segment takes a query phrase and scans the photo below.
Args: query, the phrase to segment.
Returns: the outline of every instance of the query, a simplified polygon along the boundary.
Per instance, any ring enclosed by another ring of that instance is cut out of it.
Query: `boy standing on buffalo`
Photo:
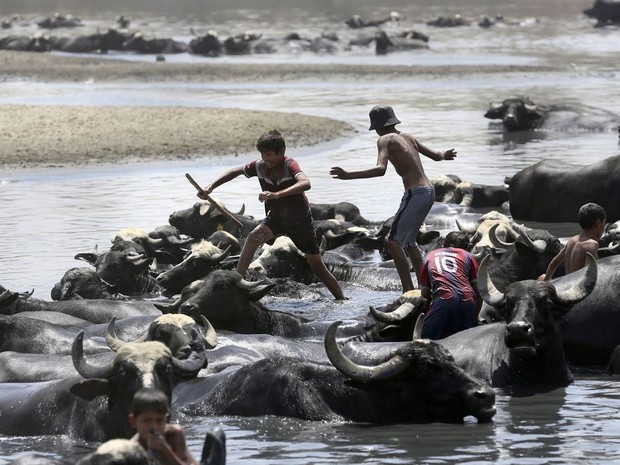
[[[344,180],[376,177],[385,175],[389,161],[402,179],[405,191],[398,209],[395,215],[388,238],[387,245],[392,256],[403,287],[403,292],[414,289],[410,272],[410,268],[405,251],[406,249],[417,277],[419,277],[423,261],[421,253],[416,242],[417,235],[435,199],[434,187],[425,174],[420,158],[420,153],[436,161],[453,160],[457,153],[453,148],[442,152],[429,149],[411,135],[399,132],[394,126],[400,123],[390,105],[377,105],[371,109],[369,115],[371,124],[369,130],[375,130],[379,137],[377,142],[378,154],[377,162],[375,167],[359,171],[349,172],[340,167],[331,167],[330,174],[335,178]]]
[[[308,199],[304,193],[311,188],[311,183],[294,159],[285,156],[286,147],[284,138],[278,130],[273,130],[261,134],[255,146],[261,154],[261,159],[250,162],[243,166],[232,168],[198,193],[198,197],[205,199],[217,187],[243,174],[248,178],[257,176],[262,190],[257,199],[265,204],[266,217],[246,238],[236,270],[244,276],[258,247],[266,242],[271,244],[275,238],[281,235],[287,235],[303,253],[314,274],[322,281],[338,301],[346,299],[336,279],[326,267],[321,257]]]

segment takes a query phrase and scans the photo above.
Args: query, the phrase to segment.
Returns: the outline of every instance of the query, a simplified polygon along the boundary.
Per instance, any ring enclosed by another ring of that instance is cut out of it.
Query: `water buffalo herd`
[[[51,291],[52,300],[34,298],[31,293],[0,288],[0,435],[65,434],[101,442],[131,435],[126,418],[133,394],[144,386],[163,390],[178,411],[190,415],[283,415],[312,421],[397,422],[459,422],[469,415],[481,422],[493,421],[496,388],[513,395],[536,393],[571,384],[573,368],[617,372],[620,312],[615,294],[620,276],[613,238],[617,238],[618,224],[611,224],[601,242],[601,250],[609,250],[608,258],[590,259],[586,268],[547,282],[536,280],[562,246],[560,239],[543,229],[530,229],[515,221],[521,216],[520,199],[532,195],[527,215],[546,214],[546,221],[567,221],[570,208],[560,209],[561,204],[596,200],[607,208],[610,222],[620,216],[616,205],[605,202],[617,197],[619,157],[612,157],[586,168],[548,167],[550,162],[533,165],[527,174],[517,173],[506,186],[478,186],[451,175],[433,179],[439,197],[418,240],[426,250],[441,246],[446,231],[459,229],[469,234],[471,250],[480,262],[478,283],[484,303],[478,326],[437,341],[421,339],[421,322],[429,302],[414,291],[348,321],[313,320],[260,302],[269,293],[287,300],[308,297],[324,299],[290,239],[283,237],[259,251],[245,278],[233,270],[246,234],[257,222],[241,208],[236,213],[205,201],[170,214],[169,223],[149,232],[134,227],[113,234],[109,250],[79,253],[75,256],[90,266],[69,269]],[[383,245],[390,221],[372,222],[365,219],[354,204],[314,204],[313,213],[326,263],[339,280],[371,289],[399,289],[397,275]],[[553,202],[554,196],[540,191],[557,181],[557,189],[564,185],[582,188],[583,196],[572,199],[567,192],[556,206],[536,209],[536,202]],[[384,262],[373,265],[358,263],[360,257],[377,252]],[[566,181],[590,175],[595,181]],[[538,170],[546,181],[536,183]]]

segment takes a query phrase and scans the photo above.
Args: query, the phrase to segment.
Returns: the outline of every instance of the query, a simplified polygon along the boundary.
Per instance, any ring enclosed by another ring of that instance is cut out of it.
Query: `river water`
[[[620,153],[616,133],[550,132],[507,138],[483,117],[489,103],[519,93],[545,103],[576,102],[620,112],[619,76],[620,28],[596,28],[580,12],[591,3],[585,0],[495,1],[405,1],[317,0],[313,2],[265,0],[187,1],[182,2],[146,1],[3,0],[0,4],[0,18],[16,13],[38,20],[56,11],[78,15],[91,27],[110,25],[120,13],[129,14],[144,27],[158,31],[158,35],[189,39],[190,26],[200,31],[214,28],[220,32],[295,30],[316,35],[325,30],[351,35],[342,22],[355,13],[373,19],[397,9],[413,28],[430,35],[430,49],[376,56],[372,50],[358,50],[335,55],[285,54],[250,57],[223,57],[217,61],[382,64],[405,64],[416,67],[458,64],[514,64],[535,66],[548,63],[559,66],[560,72],[487,73],[378,81],[335,82],[104,84],[93,82],[58,84],[13,81],[0,83],[0,102],[48,105],[134,105],[228,107],[302,113],[346,120],[359,130],[352,137],[309,148],[289,149],[312,181],[311,202],[353,201],[367,219],[381,221],[391,216],[401,196],[401,181],[391,168],[383,178],[345,182],[329,179],[328,170],[334,164],[353,169],[374,164],[376,135],[367,131],[368,110],[377,103],[392,103],[405,131],[410,131],[432,148],[456,148],[459,154],[455,162],[424,161],[428,176],[453,173],[468,181],[497,185],[519,170],[542,159],[553,158],[576,164],[589,164]],[[491,424],[479,425],[469,419],[462,425],[370,425],[319,423],[271,417],[261,418],[177,418],[186,426],[191,451],[199,457],[205,430],[220,425],[227,432],[228,463],[281,464],[404,464],[408,463],[441,464],[607,464],[620,462],[620,384],[617,377],[578,375],[569,387],[527,397],[497,396],[498,413]],[[95,247],[105,250],[116,231],[130,225],[150,229],[166,223],[170,212],[191,206],[197,198],[183,175],[188,172],[205,184],[227,168],[251,160],[255,154],[230,158],[89,168],[0,172],[0,284],[18,292],[34,289],[36,297],[47,298],[52,287],[68,268],[83,265],[72,257]],[[347,287],[351,301],[336,305],[329,298],[292,305],[274,300],[269,304],[325,320],[359,316],[371,304],[387,303],[399,294]],[[64,437],[0,437],[0,465],[31,451],[58,457],[76,458],[90,451],[94,445]],[[455,13],[469,16],[502,14],[523,21],[521,26],[434,29],[423,24],[430,17]],[[248,214],[262,216],[255,183],[240,178],[215,191],[233,211],[244,205]],[[553,233],[563,238],[575,232],[575,224],[549,225]],[[167,57],[167,62],[209,60],[185,55]]]

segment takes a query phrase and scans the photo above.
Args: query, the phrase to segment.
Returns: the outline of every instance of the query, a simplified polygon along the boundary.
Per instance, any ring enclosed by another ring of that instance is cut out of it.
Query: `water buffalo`
[[[504,129],[508,131],[520,131],[537,129],[571,131],[617,131],[620,120],[620,115],[606,110],[579,104],[536,104],[527,97],[519,96],[513,96],[506,99],[501,103],[491,103],[484,117],[501,120]]]
[[[60,325],[39,319],[30,318],[19,315],[0,315],[0,351],[9,351],[27,353],[54,354],[70,354],[73,341],[76,334],[83,328],[69,325]],[[107,344],[99,338],[91,338],[87,340],[86,349],[88,353],[100,353],[108,350]]]
[[[126,342],[117,336],[117,328],[121,330],[123,337],[134,342],[156,341],[165,344],[170,350],[173,356],[181,360],[190,357],[192,345],[201,342],[208,351],[217,345],[217,335],[207,319],[202,319],[202,326],[197,325],[193,319],[184,315],[175,314],[161,316],[154,320],[150,319],[130,318],[117,323],[115,317],[106,325],[98,325],[92,324],[84,329],[89,359],[99,365],[107,363],[113,358],[113,353],[108,348],[116,349]],[[0,350],[0,382],[32,382],[66,378],[76,374],[70,354],[73,341],[81,329],[68,327],[60,328],[49,325],[43,326],[44,331],[35,332],[41,325],[32,325],[25,327],[29,319],[24,317],[19,331],[10,331],[2,339],[14,349],[26,349],[29,353]],[[0,328],[3,335],[5,326],[0,316]],[[104,335],[106,346],[101,342]],[[14,325],[6,329],[16,329]]]
[[[13,315],[22,312],[42,311],[62,313],[95,323],[108,323],[112,317],[123,318],[138,316],[151,316],[156,317],[162,314],[151,301],[126,301],[118,300],[86,299],[62,301],[48,301],[31,297],[31,294],[22,294],[10,291],[0,285],[0,314]]]
[[[569,165],[565,161],[543,160],[518,172],[509,180],[510,202],[510,212],[514,219],[544,222],[576,222],[578,209],[586,203],[593,202],[599,204],[605,209],[608,223],[620,220],[620,204],[617,200],[620,196],[620,156],[613,156],[587,166]]]
[[[232,234],[236,237],[245,237],[260,223],[252,217],[242,215],[246,208],[242,208],[239,213],[228,212],[243,224],[241,228],[207,201],[196,202],[191,208],[173,212],[169,217],[169,224],[177,228],[180,233],[190,236],[196,239],[206,238],[218,230],[224,230]],[[219,202],[215,197],[214,202]]]
[[[460,366],[484,379],[490,379],[493,386],[535,386],[541,388],[553,388],[569,384],[573,380],[563,349],[559,320],[570,311],[571,307],[587,298],[593,291],[597,282],[597,267],[594,258],[590,257],[588,267],[572,287],[562,290],[550,283],[533,280],[517,282],[509,285],[504,293],[497,290],[483,267],[479,283],[481,294],[486,303],[496,308],[506,322],[480,326],[469,333],[447,338],[444,345],[453,353]],[[488,348],[473,350],[472,340],[485,341]],[[509,350],[497,350],[503,343]],[[489,357],[490,353],[497,354],[501,357]]]
[[[230,248],[223,251],[208,241],[204,240],[191,247],[190,251],[182,262],[170,269],[158,275],[156,279],[158,284],[165,289],[164,294],[169,296],[180,293],[185,286],[196,280],[206,277],[211,271],[220,267],[220,263],[230,254]]]
[[[41,28],[49,29],[64,28],[70,28],[83,26],[81,19],[74,16],[70,14],[66,15],[61,14],[56,12],[53,17],[49,17],[37,22],[37,25]]]
[[[603,26],[607,24],[616,24],[620,23],[620,1],[616,0],[595,0],[594,4],[589,8],[586,9],[582,12],[587,16],[595,18],[597,21],[597,26]]]
[[[409,343],[387,355],[383,360],[372,366],[355,364],[342,353],[334,337],[340,322],[334,322],[325,334],[325,349],[331,364],[314,362],[290,357],[264,359],[240,368],[227,370],[208,378],[201,378],[180,384],[174,391],[174,403],[180,411],[189,414],[239,415],[244,416],[273,415],[293,417],[314,421],[348,421],[374,423],[395,423],[462,422],[465,416],[474,416],[481,422],[489,422],[495,413],[495,393],[489,386],[466,373],[454,363],[448,352],[432,341],[418,340]]]
[[[569,363],[576,366],[605,367],[609,362],[615,349],[620,343],[620,308],[618,296],[618,290],[620,286],[620,256],[616,255],[597,260],[598,274],[598,281],[594,290],[588,298],[577,304],[562,318],[561,327],[564,349]],[[579,277],[580,271],[554,279],[550,282],[557,288],[564,288],[573,284]]]
[[[487,269],[488,257],[483,260],[480,267],[478,283],[481,295],[487,304],[494,307],[504,321],[480,326],[463,331],[441,341],[444,346],[453,354],[457,363],[467,371],[484,380],[488,380],[495,387],[525,387],[545,390],[568,385],[573,379],[563,347],[563,332],[560,328],[560,321],[580,302],[587,302],[592,292],[602,284],[597,281],[598,271],[595,259],[589,254],[587,268],[577,273],[570,286],[561,287],[549,282],[533,280],[520,281],[509,285],[504,292],[498,290],[489,276]]]
[[[421,49],[429,49],[428,38],[425,40],[414,34],[402,36],[402,35],[391,37],[383,30],[378,30],[375,34],[374,41],[375,39],[375,53],[378,55],[383,55],[392,52]]]
[[[441,202],[458,204],[465,207],[478,208],[487,208],[500,207],[509,200],[509,194],[508,187],[504,185],[495,186],[478,184],[467,181],[463,181],[458,177],[450,175],[433,178],[432,182],[436,192],[436,201]]]
[[[75,267],[66,271],[60,281],[56,283],[51,291],[51,299],[56,300],[89,299],[119,299],[124,300],[126,297],[114,292],[110,288],[92,268],[82,267]]]
[[[109,289],[117,293],[134,296],[139,296],[147,294],[158,294],[160,290],[157,285],[155,277],[151,276],[149,271],[150,267],[153,262],[153,257],[149,257],[144,254],[135,253],[126,251],[123,244],[123,250],[116,250],[112,248],[105,252],[101,253],[93,252],[76,254],[74,258],[85,261],[94,266],[97,273],[104,282],[108,285]]]
[[[188,44],[169,38],[158,38],[147,36],[140,32],[134,32],[122,45],[123,50],[145,54],[167,54],[184,53],[188,51]]]
[[[160,342],[126,343],[119,347],[113,359],[104,365],[95,365],[83,355],[83,333],[78,333],[73,343],[72,356],[75,369],[83,378],[75,377],[62,380],[29,384],[7,383],[0,385],[0,434],[11,435],[22,435],[65,434],[91,441],[104,441],[113,438],[129,438],[133,433],[126,419],[130,412],[133,395],[144,386],[162,390],[170,399],[173,387],[181,378],[196,375],[205,363],[205,346],[194,346],[192,355],[187,360],[179,360],[172,356],[169,349]]]
[[[212,57],[217,57],[223,54],[224,48],[218,36],[217,32],[213,31],[208,31],[205,35],[199,36],[192,39],[189,44],[189,52],[195,54]]]
[[[312,203],[310,207],[313,219],[318,220],[336,219],[342,221],[351,223],[357,226],[365,226],[373,223],[372,222],[364,218],[357,206],[349,202],[339,202],[337,203],[322,204],[318,203]]]
[[[38,32],[28,36],[18,36],[14,35],[0,38],[0,49],[6,50],[40,52],[50,52],[53,48],[53,42],[50,36]]]
[[[401,20],[401,16],[397,11],[393,11],[386,17],[376,19],[368,20],[363,18],[359,15],[354,15],[350,18],[345,21],[345,22],[350,28],[355,29],[370,27],[374,27],[382,25],[388,22],[395,22]]]

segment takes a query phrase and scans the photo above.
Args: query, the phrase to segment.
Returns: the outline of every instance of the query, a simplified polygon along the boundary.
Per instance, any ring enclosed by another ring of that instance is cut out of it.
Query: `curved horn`
[[[413,342],[414,341],[420,339],[422,339],[422,333],[424,321],[425,314],[421,313],[417,318],[412,337]]]
[[[519,236],[519,241],[528,246],[532,250],[538,253],[542,253],[546,251],[547,244],[545,241],[541,240],[532,241],[530,237],[528,236],[524,226],[522,225],[517,225],[517,229]]]
[[[24,299],[25,300],[29,299],[33,294],[34,293],[34,289],[32,289],[32,290],[28,292],[20,293],[20,297]]]
[[[455,221],[456,225],[459,230],[460,231],[469,233],[473,233],[472,234],[476,232],[476,228],[469,228],[465,227],[456,217]]]
[[[217,262],[219,262],[225,259],[230,255],[232,247],[230,244],[227,248],[220,253],[213,254],[210,259]]]
[[[114,362],[112,359],[106,366],[95,366],[90,364],[84,354],[83,347],[83,343],[84,331],[82,330],[75,337],[72,347],[72,358],[74,366],[79,374],[86,379],[97,378],[107,378],[111,377],[115,370]]]
[[[503,304],[506,296],[498,290],[493,283],[488,273],[488,266],[489,256],[486,256],[481,262],[479,268],[477,284],[482,298],[486,303],[492,306],[497,306]]]
[[[503,241],[497,236],[496,231],[499,226],[499,223],[495,223],[490,228],[488,233],[490,242],[494,247],[499,249],[504,248],[510,247],[515,244],[506,242]]]
[[[113,317],[110,321],[107,327],[105,336],[106,342],[111,349],[116,352],[126,343],[116,336],[114,325],[115,327],[116,317]],[[144,340],[137,340],[133,342],[144,342]],[[142,337],[146,338],[146,335]]]
[[[244,279],[241,279],[237,285],[237,287],[238,287],[245,290],[250,290],[254,289],[260,285],[262,284],[260,282],[256,282],[248,281]]]
[[[392,312],[382,312],[377,310],[372,306],[369,307],[371,313],[376,320],[386,323],[397,323],[402,321],[414,311],[414,306],[411,302],[406,302],[400,306]]]
[[[207,363],[206,352],[204,342],[197,329],[192,327],[192,341],[190,344],[192,351],[187,359],[181,360],[173,356],[172,355],[171,362],[172,366],[175,372],[183,376],[192,376],[198,373]]]
[[[330,361],[336,369],[353,380],[364,382],[374,381],[388,379],[398,375],[405,371],[409,366],[408,362],[398,355],[379,365],[374,367],[363,366],[355,364],[342,353],[336,341],[335,335],[338,327],[343,321],[336,321],[330,325],[325,335],[325,347],[327,355]]]
[[[211,324],[207,319],[207,318],[202,315],[200,315],[201,320],[203,325],[205,329],[205,334],[203,338],[205,345],[206,349],[212,349],[216,347],[218,343],[218,339],[217,334],[215,330]]]
[[[591,253],[587,253],[587,268],[585,272],[578,282],[569,289],[562,291],[558,291],[553,300],[558,303],[568,305],[577,303],[586,298],[593,290],[597,281],[598,270],[596,260]]]
[[[239,212],[236,213],[236,215],[240,216],[244,215],[245,211],[245,204],[242,204],[241,208],[240,208]]]

